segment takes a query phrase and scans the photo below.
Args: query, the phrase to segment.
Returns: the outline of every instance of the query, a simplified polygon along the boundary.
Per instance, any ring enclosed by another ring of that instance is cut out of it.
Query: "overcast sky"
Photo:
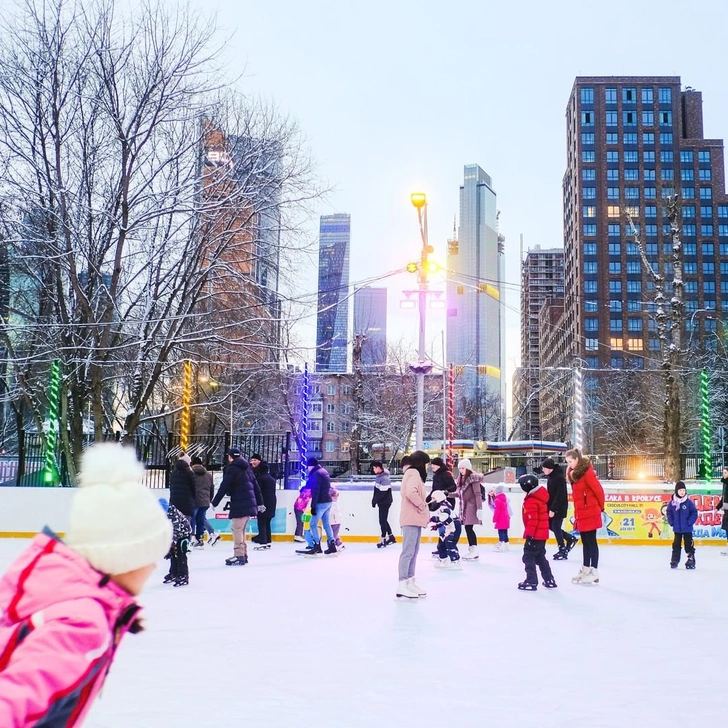
[[[233,33],[227,52],[232,71],[246,71],[239,85],[244,92],[263,94],[299,121],[323,176],[335,190],[320,207],[320,213],[349,212],[352,216],[351,282],[400,268],[419,254],[417,216],[409,201],[410,192],[423,189],[429,197],[430,241],[441,256],[457,210],[463,164],[478,163],[492,177],[501,213],[500,228],[506,239],[506,280],[509,285],[506,357],[510,368],[521,353],[518,327],[519,237],[522,233],[526,247],[563,245],[561,181],[565,168],[564,112],[575,75],[681,75],[683,83],[703,92],[706,137],[728,137],[728,78],[725,45],[728,34],[728,6],[718,0],[707,0],[695,6],[673,0],[616,0],[603,4],[572,0],[529,2],[371,0],[356,3],[343,0],[217,0],[217,4],[191,0],[193,7],[217,12],[220,27]],[[390,339],[402,334],[416,343],[416,313],[399,311],[400,290],[416,286],[413,275],[390,279]],[[444,317],[429,317],[428,340],[439,342]],[[316,344],[313,325],[306,332],[308,345]],[[315,270],[311,270],[309,290],[316,287]]]

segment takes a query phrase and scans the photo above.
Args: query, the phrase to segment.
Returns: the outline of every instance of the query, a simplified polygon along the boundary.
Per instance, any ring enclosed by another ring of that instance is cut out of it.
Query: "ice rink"
[[[378,551],[373,544],[350,544],[341,556],[305,558],[294,555],[294,543],[276,543],[268,552],[251,552],[248,567],[225,567],[229,541],[190,555],[190,585],[179,589],[160,584],[167,563],[160,565],[141,601],[145,606],[147,632],[125,637],[104,689],[86,725],[92,728],[285,727],[293,726],[386,728],[390,726],[597,727],[606,726],[685,727],[724,723],[725,710],[728,559],[715,547],[697,548],[697,570],[669,569],[669,547],[601,547],[600,585],[589,587],[570,584],[580,564],[580,546],[566,562],[552,562],[559,589],[529,593],[515,589],[524,576],[518,547],[503,555],[481,545],[479,562],[464,563],[461,572],[435,570],[428,544],[421,548],[416,580],[429,592],[426,599],[399,602],[395,597],[399,545]],[[0,565],[3,571],[27,541],[1,540]]]

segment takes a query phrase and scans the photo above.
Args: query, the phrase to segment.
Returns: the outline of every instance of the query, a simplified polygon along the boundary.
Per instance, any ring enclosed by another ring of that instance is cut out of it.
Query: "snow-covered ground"
[[[416,580],[429,592],[426,599],[399,602],[395,597],[399,545],[378,551],[373,544],[350,544],[341,556],[310,559],[295,556],[293,543],[276,543],[270,552],[251,552],[248,567],[225,567],[224,558],[232,554],[230,542],[191,555],[191,585],[179,589],[160,584],[167,562],[160,566],[144,596],[147,632],[125,638],[103,692],[86,724],[92,728],[166,728],[252,726],[271,728],[310,725],[319,728],[387,728],[392,726],[599,727],[606,726],[689,727],[725,722],[728,561],[715,546],[697,550],[697,570],[669,569],[669,547],[601,547],[600,584],[592,587],[572,585],[570,579],[579,567],[579,546],[567,562],[552,562],[559,589],[527,593],[515,589],[524,576],[518,547],[503,555],[481,545],[481,559],[455,572],[435,570],[428,544],[421,548]],[[3,571],[27,541],[0,540],[0,566]]]

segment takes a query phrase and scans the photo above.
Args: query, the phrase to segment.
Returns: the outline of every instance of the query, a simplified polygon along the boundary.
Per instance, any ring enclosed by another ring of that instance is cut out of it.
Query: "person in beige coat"
[[[399,561],[399,582],[396,597],[414,599],[426,596],[426,592],[415,583],[415,570],[422,529],[429,523],[429,510],[425,501],[425,490],[424,485],[427,475],[427,464],[431,458],[424,452],[417,450],[402,459],[402,465],[404,473],[401,488],[400,524],[403,536],[402,549]]]

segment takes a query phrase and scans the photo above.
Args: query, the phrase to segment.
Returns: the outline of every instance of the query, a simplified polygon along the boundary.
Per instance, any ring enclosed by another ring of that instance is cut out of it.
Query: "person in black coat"
[[[388,521],[388,513],[393,503],[393,499],[390,475],[389,471],[385,468],[381,460],[374,460],[371,465],[372,470],[375,476],[371,505],[372,503],[372,508],[378,508],[381,539],[376,547],[381,548],[396,543],[396,539],[393,534],[391,527]]]
[[[562,524],[567,515],[568,507],[568,495],[566,479],[562,466],[556,464],[552,458],[546,458],[542,463],[542,470],[547,477],[549,529],[553,532],[558,544],[558,552],[553,556],[553,560],[567,560],[569,552],[579,540],[574,536],[562,530]]]
[[[269,473],[269,466],[257,453],[251,456],[250,463],[260,489],[265,510],[258,513],[258,536],[250,540],[259,544],[259,548],[270,548],[272,539],[271,532],[271,521],[275,516],[277,503],[276,490],[276,481]]]
[[[304,533],[308,548],[296,552],[308,556],[315,556],[322,553],[331,554],[337,553],[334,535],[330,524],[329,517],[332,506],[332,498],[330,492],[331,485],[329,473],[321,466],[316,458],[310,456],[306,462],[308,472],[307,483],[311,489],[311,497],[310,506],[311,518],[308,529]],[[319,520],[321,522],[328,540],[328,547],[324,553],[321,548],[321,535],[319,529]]]
[[[716,511],[717,511],[722,513],[722,518],[721,527],[726,531],[726,535],[728,538],[728,468],[723,468],[721,480],[722,488],[722,492],[721,497],[716,506]],[[721,551],[721,555],[728,556],[728,545]]]
[[[252,517],[257,516],[259,512],[265,512],[261,493],[257,481],[249,464],[242,456],[238,448],[231,448],[226,455],[227,464],[220,487],[212,502],[213,507],[217,507],[224,496],[228,495],[230,499],[229,510],[229,517],[231,521],[234,545],[234,554],[232,558],[226,559],[226,565],[244,565],[248,562],[245,538],[245,532],[248,520]]]
[[[449,494],[455,493],[457,489],[457,485],[451,471],[448,469],[447,465],[443,459],[439,457],[434,457],[431,462],[433,476],[432,477],[432,491],[442,490]],[[455,499],[448,497],[448,504],[452,510],[455,506]],[[431,511],[437,510],[437,507],[433,508],[431,502],[430,507]]]
[[[186,516],[192,520],[195,512],[196,480],[190,466],[190,459],[185,455],[176,461],[170,477],[170,504]]]

